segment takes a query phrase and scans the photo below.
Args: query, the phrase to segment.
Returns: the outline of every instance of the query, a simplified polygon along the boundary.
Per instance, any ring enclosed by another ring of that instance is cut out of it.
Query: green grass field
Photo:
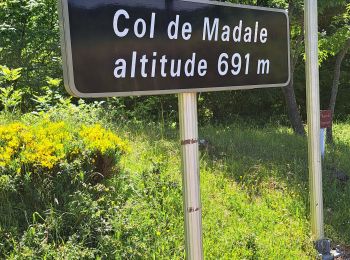
[[[2,258],[19,259],[184,259],[184,240],[179,138],[177,128],[166,128],[153,124],[140,124],[121,127],[107,124],[128,141],[131,148],[130,152],[123,156],[115,174],[99,183],[91,183],[57,189],[64,194],[65,205],[49,201],[43,202],[41,208],[35,202],[26,209],[26,223],[16,226],[24,210],[19,210],[17,220],[7,214],[5,205],[19,200],[13,195],[0,198],[0,233],[1,239],[0,251]],[[296,136],[287,127],[272,125],[259,127],[241,122],[233,125],[199,127],[200,138],[208,141],[207,145],[201,148],[200,160],[201,168],[201,189],[203,213],[203,234],[205,259],[315,259],[315,253],[310,236],[307,157],[306,138]],[[335,145],[327,147],[326,159],[324,163],[325,232],[337,244],[350,245],[349,207],[350,183],[337,179],[337,173],[350,173],[350,124],[335,125]]]
[[[313,258],[314,254],[309,228],[307,150],[306,139],[294,135],[290,129],[283,127],[270,126],[262,128],[241,124],[226,126],[210,126],[200,128],[200,137],[210,142],[201,151],[201,186],[203,209],[203,224],[204,250],[206,259],[306,259]],[[324,164],[324,185],[326,234],[336,243],[349,244],[350,238],[350,229],[348,222],[349,211],[347,205],[350,194],[349,184],[337,180],[333,172],[337,170],[348,174],[350,169],[347,159],[350,154],[350,126],[345,123],[335,126],[336,140],[336,147],[327,147],[326,160]],[[162,138],[156,129],[148,128],[147,134],[143,130],[130,133],[129,137],[134,145],[132,154],[125,158],[124,166],[128,171],[136,173],[156,165],[160,166],[162,178],[174,181],[180,188],[181,180],[178,139],[175,131],[168,132]],[[183,240],[182,233],[175,230],[161,230],[161,240],[173,241],[174,234],[178,234],[179,249]],[[180,228],[182,217],[179,211],[170,226]],[[169,252],[159,253],[158,257],[169,256]],[[176,201],[177,205],[181,205],[181,201]],[[182,199],[178,193],[177,200]],[[173,205],[165,205],[171,209]]]

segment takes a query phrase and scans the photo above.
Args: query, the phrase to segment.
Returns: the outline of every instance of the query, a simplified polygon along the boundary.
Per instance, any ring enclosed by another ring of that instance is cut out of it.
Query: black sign
[[[160,94],[184,92],[195,92],[285,86],[289,83],[290,72],[289,47],[289,27],[287,13],[283,10],[237,5],[199,0],[60,0],[61,28],[65,81],[66,88],[73,95],[83,97],[95,97]]]

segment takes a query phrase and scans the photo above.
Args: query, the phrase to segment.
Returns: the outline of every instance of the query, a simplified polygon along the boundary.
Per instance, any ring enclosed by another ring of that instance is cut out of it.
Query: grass
[[[218,214],[213,212],[226,212],[227,217],[221,216],[224,225],[219,229],[217,234],[222,234],[221,239],[226,242],[227,259],[241,259],[245,258],[258,259],[306,259],[313,254],[312,247],[308,234],[308,224],[305,206],[305,198],[301,191],[305,190],[305,182],[299,180],[303,179],[302,159],[296,156],[297,150],[302,151],[305,146],[302,140],[291,135],[287,129],[266,128],[262,129],[253,129],[234,125],[220,130],[210,127],[203,130],[203,136],[214,146],[209,148],[207,163],[208,167],[204,167],[208,180],[204,175],[203,184],[204,208],[208,202],[209,219],[214,220]],[[219,203],[212,203],[210,196],[219,197]],[[219,257],[221,253],[217,252],[212,258]],[[206,222],[204,213],[204,222],[213,225],[213,221]],[[216,189],[210,188],[213,183],[217,185]],[[233,250],[230,248],[235,245]]]
[[[312,246],[309,236],[305,193],[307,185],[301,158],[295,158],[296,152],[287,152],[286,147],[291,143],[296,150],[306,148],[303,139],[299,139],[294,136],[286,129],[258,129],[252,130],[247,127],[233,126],[229,127],[208,127],[201,129],[201,137],[209,141],[209,147],[201,153],[201,187],[203,207],[203,226],[204,250],[206,259],[300,259],[311,257],[313,253]],[[161,138],[148,128],[147,133],[143,132],[132,133],[129,137],[134,145],[132,154],[125,158],[124,165],[125,169],[131,173],[136,173],[151,167],[155,164],[162,165],[161,174],[178,184],[179,193],[181,188],[180,157],[177,135],[172,131],[169,137]],[[162,239],[168,240],[168,236],[178,235],[177,239],[180,243],[177,248],[181,248],[183,241],[183,233],[174,231],[162,233]],[[182,208],[171,221],[179,221],[175,226],[182,225]],[[176,204],[181,205],[181,196],[178,194]],[[164,258],[170,254],[160,254],[156,258]],[[141,179],[136,175],[135,180]],[[301,179],[306,181],[299,183]]]
[[[159,128],[158,124],[143,124],[122,126],[109,125],[129,141],[132,151],[121,159],[119,172],[101,184],[82,186],[82,190],[66,191],[67,205],[57,211],[55,203],[48,202],[49,208],[32,216],[41,216],[42,220],[28,219],[27,230],[19,230],[0,219],[0,235],[9,240],[3,243],[7,246],[6,257],[12,259],[124,259],[183,259],[185,255],[182,200],[182,179],[180,165],[180,149],[178,133],[175,128]],[[315,259],[315,253],[310,235],[308,188],[307,151],[306,139],[294,135],[289,128],[273,125],[258,127],[250,124],[239,123],[225,126],[205,126],[200,128],[200,138],[208,141],[208,145],[201,148],[200,162],[201,168],[201,189],[203,213],[203,239],[205,259]],[[350,245],[349,205],[350,183],[337,180],[335,172],[350,173],[348,159],[350,152],[350,123],[335,125],[335,146],[328,146],[324,168],[324,201],[326,235],[336,243]],[[12,231],[18,235],[10,236]]]
[[[324,167],[324,199],[325,221],[325,227],[327,235],[335,241],[342,244],[349,245],[350,243],[350,207],[349,203],[350,193],[350,186],[349,182],[338,181],[336,177],[336,171],[350,175],[350,165],[349,161],[350,151],[350,123],[347,124],[338,124],[334,126],[335,140],[335,147],[330,146],[327,150],[326,159]]]
[[[312,259],[315,255],[310,235],[308,188],[307,149],[306,139],[294,135],[289,127],[271,126],[261,128],[238,124],[227,126],[208,126],[200,128],[200,137],[208,141],[208,146],[201,151],[201,186],[203,209],[203,225],[204,251],[206,259]],[[347,156],[349,155],[350,137],[348,124],[340,124],[335,127],[336,147],[328,148],[324,168],[325,232],[334,242],[346,245],[350,243],[350,232],[348,223],[349,209],[347,199],[350,195],[349,185],[332,178],[332,170],[339,169],[345,172],[350,172]],[[162,165],[161,174],[174,181],[180,186],[181,182],[179,145],[176,131],[171,131],[163,138],[157,134],[157,130],[148,127],[146,132],[142,130],[131,133],[129,137],[134,143],[133,153],[125,159],[124,166],[131,172],[138,172],[145,168],[150,168],[156,162]],[[177,231],[163,234],[166,241],[168,236],[178,235],[178,240],[183,241],[182,233]],[[182,213],[178,213],[176,220],[182,222]],[[169,254],[156,256],[162,258]],[[180,201],[175,202],[180,205]]]

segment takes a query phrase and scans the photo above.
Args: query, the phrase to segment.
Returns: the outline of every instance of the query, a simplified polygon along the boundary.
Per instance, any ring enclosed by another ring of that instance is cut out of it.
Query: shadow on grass
[[[323,168],[323,182],[324,204],[325,226],[325,231],[327,235],[337,242],[346,245],[350,245],[350,180],[348,179],[350,176],[350,144],[339,141],[333,147],[329,147],[325,160]]]
[[[227,177],[233,179],[253,197],[260,196],[266,189],[273,190],[285,190],[295,192],[301,196],[308,216],[309,209],[307,147],[307,139],[293,134],[290,129],[279,127],[256,128],[234,125],[223,127],[206,127],[201,129],[201,137],[209,141],[204,156],[208,156],[211,167],[223,167]],[[350,193],[350,181],[346,182],[338,179],[335,172],[340,171],[346,174],[350,174],[350,144],[337,142],[336,146],[327,151],[323,174],[325,229],[325,234],[335,242],[350,245],[350,207],[349,203]]]
[[[289,128],[275,126],[260,128],[248,125],[244,126],[240,124],[227,126],[206,126],[200,128],[200,139],[204,139],[209,142],[202,150],[201,157],[211,169],[219,169],[219,172],[224,173],[226,178],[233,180],[252,198],[261,196],[270,191],[284,192],[288,195],[293,193],[298,195],[296,205],[304,209],[300,212],[309,220],[309,196],[307,138],[294,135]],[[346,182],[339,181],[334,174],[334,170],[350,174],[350,166],[348,162],[350,153],[350,147],[349,143],[337,141],[336,146],[332,148],[328,147],[324,164],[323,176],[325,231],[326,235],[335,242],[350,245],[350,208],[349,204],[350,192],[350,181]],[[135,135],[144,135],[148,141],[163,139],[173,142],[179,142],[178,131],[174,129],[164,129],[160,132],[158,124],[132,128]]]
[[[220,129],[215,127],[207,127],[202,130],[203,137],[209,141],[207,149],[208,155],[212,162],[220,161],[224,162],[227,168],[226,174],[238,182],[245,182],[246,186],[251,189],[250,179],[258,178],[258,181],[254,181],[254,185],[260,184],[264,182],[272,180],[284,182],[290,187],[300,190],[300,187],[307,187],[308,176],[307,165],[307,147],[306,138],[293,135],[288,129],[284,128],[279,129],[273,128],[266,128],[262,129],[254,128],[244,128],[237,126],[228,126]]]

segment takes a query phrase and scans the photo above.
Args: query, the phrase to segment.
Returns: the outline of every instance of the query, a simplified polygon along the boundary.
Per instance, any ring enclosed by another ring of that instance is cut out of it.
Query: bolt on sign
[[[237,5],[200,0],[59,0],[59,5],[65,85],[70,94],[81,97],[99,97],[165,94],[187,92],[199,92],[286,86],[290,79],[290,66],[289,27],[287,13],[283,10]]]

